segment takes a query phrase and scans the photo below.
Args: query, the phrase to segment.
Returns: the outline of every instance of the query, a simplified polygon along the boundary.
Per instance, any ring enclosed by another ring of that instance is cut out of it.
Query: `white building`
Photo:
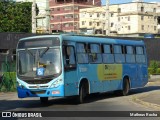
[[[130,2],[130,3],[119,4],[111,5],[109,6],[110,18],[109,16],[110,22],[110,31],[111,35],[126,36],[137,36],[142,35],[148,33],[152,34],[156,34],[158,33],[158,29],[160,26],[158,25],[160,21],[159,19],[160,7],[158,3],[135,2],[134,2]],[[93,34],[100,34],[105,33],[106,27],[105,22],[106,18],[105,16],[106,6],[102,6],[104,7],[97,7],[82,9],[80,11],[80,20],[79,25],[80,23],[80,29],[83,31],[92,31]]]
[[[48,14],[49,10],[49,2],[48,4],[49,0],[15,0],[17,2],[32,2],[36,1],[34,2],[36,3],[39,10],[39,14],[35,17],[36,21],[36,30],[34,30],[40,33],[48,33],[50,28],[48,27],[50,26],[49,23],[49,12]]]

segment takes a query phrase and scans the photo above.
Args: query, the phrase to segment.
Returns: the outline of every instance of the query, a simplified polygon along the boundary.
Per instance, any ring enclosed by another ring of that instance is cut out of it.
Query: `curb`
[[[139,104],[143,105],[147,107],[150,107],[156,110],[160,111],[160,105],[148,102],[144,101],[139,98],[148,96],[148,94],[143,94],[145,95],[141,95],[138,97],[139,96],[134,96],[132,97],[132,101],[133,101]]]

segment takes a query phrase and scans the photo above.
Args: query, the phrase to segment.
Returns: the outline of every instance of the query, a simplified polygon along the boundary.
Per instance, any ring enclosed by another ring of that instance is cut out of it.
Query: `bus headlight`
[[[62,84],[62,79],[59,79],[55,81],[51,86],[51,87],[55,87],[53,88],[58,87]]]
[[[21,84],[22,83],[17,82],[17,87],[19,87],[23,89],[24,88],[26,87]]]

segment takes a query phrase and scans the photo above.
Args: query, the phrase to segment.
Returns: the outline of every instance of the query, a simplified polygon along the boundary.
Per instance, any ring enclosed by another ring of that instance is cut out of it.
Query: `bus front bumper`
[[[17,88],[18,96],[19,98],[34,97],[63,97],[64,95],[64,86],[62,85],[56,88],[41,89],[29,89],[18,87]]]

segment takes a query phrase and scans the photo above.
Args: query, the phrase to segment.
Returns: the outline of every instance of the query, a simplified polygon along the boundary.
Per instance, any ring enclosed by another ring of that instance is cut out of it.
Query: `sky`
[[[110,0],[110,4],[114,4],[125,3],[132,2],[134,0]],[[160,0],[143,0],[143,2],[156,2],[154,1],[159,2],[160,2]],[[100,0],[102,1],[102,5],[105,5],[106,1],[107,0]]]

